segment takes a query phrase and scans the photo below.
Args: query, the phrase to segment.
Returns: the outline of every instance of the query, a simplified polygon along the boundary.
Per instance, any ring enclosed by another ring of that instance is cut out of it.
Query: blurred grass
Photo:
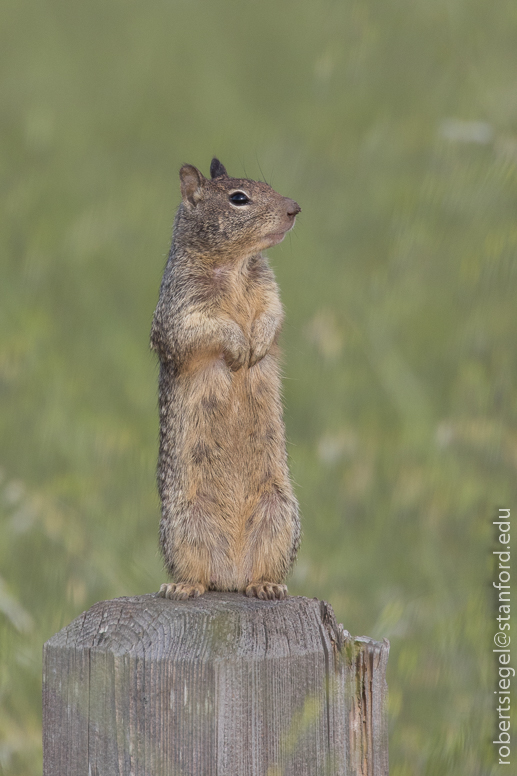
[[[187,161],[207,172],[211,156],[217,153],[232,174],[264,178],[303,207],[295,232],[271,253],[286,309],[284,390],[292,472],[303,511],[304,541],[290,591],[328,599],[350,632],[390,638],[391,774],[487,774],[493,772],[492,549],[491,521],[497,507],[515,504],[517,454],[515,333],[517,162],[517,6],[505,0],[493,6],[473,1],[254,2],[179,0],[71,3],[61,0],[5,0],[0,11],[1,179],[0,390],[0,772],[16,776],[40,773],[40,684],[42,643],[98,599],[152,591],[163,581],[157,541],[159,506],[153,479],[157,447],[156,362],[148,350],[148,334],[179,195],[177,169]]]

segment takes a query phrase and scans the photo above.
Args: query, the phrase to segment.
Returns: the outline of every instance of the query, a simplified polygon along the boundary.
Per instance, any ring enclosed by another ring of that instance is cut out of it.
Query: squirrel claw
[[[228,352],[225,357],[227,365],[232,372],[238,371],[240,369],[247,363],[248,359],[248,353],[243,351],[235,354]]]
[[[206,590],[205,586],[199,583],[195,584],[177,583],[165,583],[161,585],[159,592],[159,596],[173,600],[185,600],[192,597],[197,597],[203,594]]]
[[[264,358],[268,351],[264,348],[259,350],[252,351],[249,361],[248,365],[249,369],[258,363]]]
[[[248,585],[245,591],[245,595],[248,597],[256,597],[263,600],[286,599],[288,593],[286,585],[266,582],[260,583],[252,583]]]

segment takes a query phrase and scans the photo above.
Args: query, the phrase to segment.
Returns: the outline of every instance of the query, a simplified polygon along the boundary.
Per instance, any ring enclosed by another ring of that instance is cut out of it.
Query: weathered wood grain
[[[99,602],[48,641],[44,648],[43,704],[44,726],[44,776],[338,776],[385,776],[388,772],[385,669],[390,645],[363,638],[354,639],[336,623],[331,606],[316,599],[292,597],[284,601],[261,601],[230,593],[213,593],[187,601],[170,601],[151,595]]]

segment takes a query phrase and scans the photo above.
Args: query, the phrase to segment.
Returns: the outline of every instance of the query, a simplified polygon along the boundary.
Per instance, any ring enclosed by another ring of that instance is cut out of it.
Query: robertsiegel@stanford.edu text
[[[492,582],[494,587],[498,592],[497,621],[498,630],[494,636],[495,647],[492,651],[497,654],[498,688],[495,692],[498,697],[498,705],[496,709],[498,714],[497,723],[498,737],[493,743],[498,747],[499,764],[503,765],[510,764],[511,744],[510,726],[511,722],[511,678],[515,676],[515,669],[509,665],[511,660],[510,647],[510,606],[511,602],[510,587],[510,509],[498,509],[498,519],[493,524],[498,526],[497,542],[505,548],[496,550],[492,553],[499,559],[496,565],[497,575],[497,581]]]

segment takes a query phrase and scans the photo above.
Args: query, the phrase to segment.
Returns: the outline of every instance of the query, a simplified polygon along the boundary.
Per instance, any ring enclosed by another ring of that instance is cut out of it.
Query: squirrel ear
[[[201,197],[203,185],[206,180],[197,168],[188,164],[184,164],[180,170],[180,184],[183,201],[188,200],[191,204],[195,206]]]
[[[224,166],[218,159],[214,157],[211,162],[210,169],[211,178],[213,179],[219,177],[228,176],[227,172]]]

